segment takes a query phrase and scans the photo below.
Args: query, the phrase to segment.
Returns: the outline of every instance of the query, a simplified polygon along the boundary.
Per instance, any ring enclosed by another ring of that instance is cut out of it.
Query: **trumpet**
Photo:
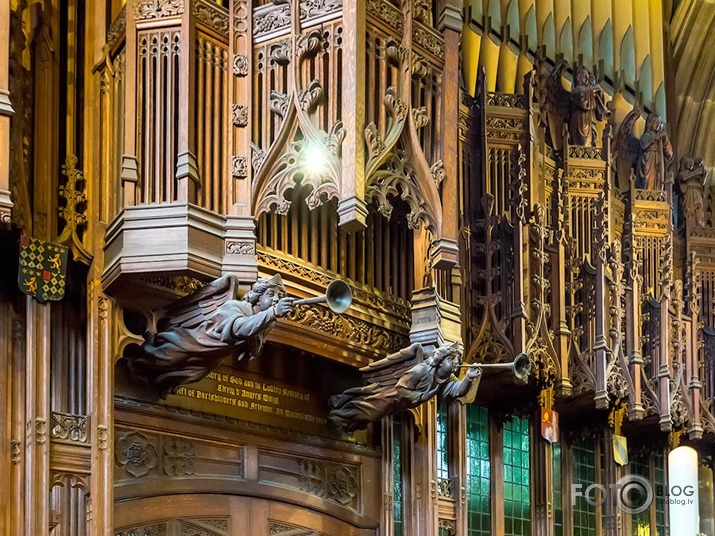
[[[349,308],[352,302],[352,293],[350,288],[344,281],[335,279],[331,282],[326,289],[326,293],[321,296],[310,298],[304,298],[293,301],[293,305],[307,305],[321,303],[326,303],[331,310],[337,314],[342,314]]]
[[[524,384],[527,380],[532,368],[532,364],[531,360],[527,354],[519,353],[511,363],[486,364],[476,363],[465,365],[461,365],[460,368],[469,368],[476,365],[480,368],[506,369],[511,370],[517,383]]]

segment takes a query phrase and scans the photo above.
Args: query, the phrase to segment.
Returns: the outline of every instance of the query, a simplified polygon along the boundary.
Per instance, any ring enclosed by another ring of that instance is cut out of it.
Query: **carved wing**
[[[405,372],[414,366],[422,362],[424,358],[424,351],[420,343],[414,343],[414,344],[360,369],[363,374],[363,378],[366,384],[371,384],[376,383],[383,387],[393,386]]]
[[[629,188],[631,171],[638,157],[640,149],[639,141],[633,133],[633,125],[641,115],[641,108],[635,107],[624,119],[620,126],[616,139],[615,151],[616,155],[616,167],[619,189],[623,192]]]
[[[569,111],[570,103],[570,93],[564,89],[562,81],[564,72],[569,65],[564,59],[552,70],[547,80],[546,96],[547,100],[546,105],[547,112],[553,116],[552,118],[562,125]]]
[[[233,274],[227,274],[189,295],[170,304],[164,312],[164,318],[172,326],[180,326],[184,328],[192,328],[197,326],[219,307],[227,301],[234,298],[238,285],[238,280]]]

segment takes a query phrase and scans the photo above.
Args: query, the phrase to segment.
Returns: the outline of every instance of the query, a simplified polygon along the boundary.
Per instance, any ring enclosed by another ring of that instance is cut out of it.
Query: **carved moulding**
[[[332,198],[339,198],[341,187],[341,164],[339,153],[346,132],[338,119],[327,132],[317,127],[312,117],[317,107],[325,98],[323,87],[318,80],[311,80],[307,87],[300,87],[300,69],[303,62],[313,57],[322,49],[323,37],[320,30],[312,30],[289,41],[280,42],[271,49],[271,56],[277,62],[288,66],[288,91],[284,94],[273,92],[271,96],[271,110],[284,119],[275,140],[269,148],[253,147],[254,179],[252,183],[253,211],[255,217],[272,210],[279,214],[287,214],[290,207],[289,192],[299,185],[310,185],[312,189],[306,198],[306,203],[311,210]],[[324,159],[323,169],[315,169],[310,162],[318,157]]]
[[[200,22],[221,36],[228,37],[229,29],[229,16],[227,11],[220,6],[208,0],[193,0],[192,5],[192,12],[198,22]]]
[[[51,438],[54,440],[59,440],[80,443],[87,443],[88,435],[88,427],[89,417],[82,415],[78,415],[56,412],[52,412],[51,417]]]
[[[184,13],[184,0],[140,0],[136,5],[136,16],[137,20],[160,18],[178,16]]]

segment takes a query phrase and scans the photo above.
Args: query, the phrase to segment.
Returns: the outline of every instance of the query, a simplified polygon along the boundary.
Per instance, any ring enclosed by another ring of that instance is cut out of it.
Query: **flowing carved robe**
[[[140,374],[151,377],[160,392],[165,393],[175,389],[178,385],[197,381],[218,367],[224,357],[234,354],[240,359],[247,357],[253,358],[260,354],[267,334],[276,319],[273,308],[254,314],[251,304],[245,301],[229,300],[216,309],[213,313],[195,327],[187,328],[180,325],[174,326],[153,336],[142,345],[142,350],[149,357],[137,357],[131,360],[130,366]]]
[[[330,397],[329,404],[331,410],[329,418],[332,423],[349,431],[361,428],[386,416],[395,414],[418,406],[438,394],[447,401],[466,396],[478,387],[480,376],[474,379],[466,378],[460,380],[450,379],[440,380],[435,377],[436,367],[428,362],[423,362],[406,371],[394,386],[385,387],[375,383],[366,386],[349,389],[341,394]]]
[[[668,163],[673,156],[673,148],[666,134],[651,131],[647,131],[641,136],[640,143],[641,152],[637,162],[636,174],[637,186],[639,188],[650,190],[662,190],[665,180],[665,173]]]
[[[584,146],[594,146],[596,142],[595,122],[603,119],[608,115],[608,111],[598,88],[590,85],[575,85],[571,92],[571,108],[569,118],[569,134],[572,144]]]

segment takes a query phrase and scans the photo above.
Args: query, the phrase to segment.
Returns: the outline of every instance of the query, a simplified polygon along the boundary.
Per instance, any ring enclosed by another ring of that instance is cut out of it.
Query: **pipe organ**
[[[669,450],[686,444],[699,453],[701,513],[712,500],[712,457],[715,434],[715,233],[709,159],[684,122],[696,105],[674,73],[694,73],[687,28],[702,27],[690,2],[565,2],[561,0],[105,0],[0,0],[0,117],[0,359],[0,478],[12,492],[0,496],[0,535],[352,535],[609,535],[676,533],[662,499]],[[569,491],[576,485],[612,486],[637,474],[662,493],[638,513],[609,500],[596,505]],[[381,418],[363,430],[331,425],[340,395],[352,401],[341,406],[359,414],[362,402]],[[315,301],[336,278],[344,282],[353,302],[343,314]],[[508,367],[519,354],[519,381],[515,386]],[[461,384],[468,396],[441,396]]]

